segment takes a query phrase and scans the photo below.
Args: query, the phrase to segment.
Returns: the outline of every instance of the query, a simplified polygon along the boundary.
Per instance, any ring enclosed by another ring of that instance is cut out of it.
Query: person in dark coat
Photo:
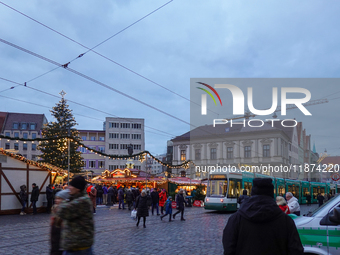
[[[152,215],[154,215],[154,208],[156,208],[157,214],[157,215],[161,215],[159,213],[159,194],[157,190],[157,188],[156,188],[151,192],[152,206]]]
[[[116,187],[113,187],[113,194],[112,201],[114,205],[117,201],[117,198],[118,192]]]
[[[224,229],[222,241],[225,255],[284,255],[288,254],[299,255],[303,255],[304,250],[296,227],[294,221],[279,208],[275,202],[274,197],[274,187],[270,178],[254,178],[251,197],[243,203],[240,209],[230,217]]]
[[[184,204],[186,204],[186,202],[183,195],[184,194],[184,190],[182,189],[180,189],[178,195],[177,193],[176,202],[178,211],[177,212],[173,214],[173,219],[175,219],[175,216],[179,213],[181,213],[181,221],[185,221],[184,216]]]
[[[307,206],[311,206],[311,195],[308,193],[306,197],[307,202]]]
[[[146,228],[146,224],[145,226],[146,221],[146,217],[150,216],[149,215],[149,213],[148,208],[149,210],[148,204],[148,200],[151,199],[151,198],[147,196],[146,191],[147,190],[142,190],[141,195],[137,197],[135,209],[137,208],[137,222],[136,226],[138,227],[140,222],[140,218],[143,217],[143,227]]]
[[[37,212],[36,204],[38,200],[40,192],[38,187],[34,182],[32,185],[31,200],[33,209],[33,213],[34,215],[38,213]]]
[[[118,191],[119,207],[118,209],[121,209],[121,204],[122,206],[123,211],[125,209],[124,204],[124,192],[122,187],[120,187]]]
[[[50,183],[46,188],[46,192],[47,206],[46,211],[47,213],[51,213],[51,208],[53,204],[54,197],[53,188],[52,190],[52,186]]]
[[[21,200],[22,206],[21,212],[20,215],[24,215],[26,214],[25,212],[25,208],[28,201],[28,197],[26,185],[22,185],[21,187],[20,185],[20,191],[19,195]]]
[[[128,205],[128,210],[131,210],[133,203],[134,199],[135,201],[134,195],[131,190],[132,189],[128,189],[126,195],[126,201]]]
[[[110,186],[108,190],[107,201],[108,199],[107,204],[109,206],[113,205],[112,204],[114,194],[114,190],[112,186]]]
[[[95,196],[97,196],[96,200],[96,204],[102,204],[103,202],[103,190],[101,185],[97,185],[96,187],[97,191],[97,195]]]
[[[171,218],[172,214],[172,197],[170,196],[169,195],[168,199],[167,199],[165,204],[166,208],[166,213],[160,217],[162,221],[162,219],[166,216],[169,215],[169,222],[172,222]]]
[[[323,205],[324,200],[324,196],[323,196],[319,193],[317,197],[318,202],[319,206],[319,207]]]
[[[249,197],[247,194],[247,190],[244,189],[243,191],[243,195],[240,196],[238,200],[238,202],[240,205],[245,201],[250,198]]]

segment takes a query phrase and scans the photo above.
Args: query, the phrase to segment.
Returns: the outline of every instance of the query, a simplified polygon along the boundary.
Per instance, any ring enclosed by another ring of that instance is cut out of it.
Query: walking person
[[[298,202],[298,199],[295,197],[294,196],[291,192],[287,192],[286,194],[286,198],[288,203],[287,202],[290,212],[290,213],[294,214],[298,216],[300,216],[300,206]]]
[[[108,190],[108,199],[107,206],[111,206],[112,204],[114,194],[114,190],[112,186],[110,186]]]
[[[150,216],[149,215],[148,201],[149,199],[146,193],[146,190],[142,190],[141,195],[137,197],[135,209],[137,209],[137,222],[136,226],[138,227],[140,222],[140,220],[143,216],[143,227],[146,228],[146,224],[145,226],[146,221],[146,217]]]
[[[165,204],[166,210],[165,215],[163,215],[159,218],[161,218],[161,221],[165,216],[169,215],[169,222],[172,222],[171,218],[172,214],[172,198],[173,197],[169,196],[166,202],[166,206]]]
[[[311,195],[308,193],[306,197],[307,202],[307,206],[311,206]]]
[[[30,200],[32,203],[33,211],[33,215],[36,215],[37,214],[37,210],[36,206],[37,200],[38,202],[40,192],[38,187],[34,182],[32,185],[31,200]]]
[[[92,255],[92,247],[94,239],[94,227],[92,207],[92,203],[85,190],[86,182],[83,176],[75,176],[69,184],[68,188],[70,191],[70,196],[69,201],[63,201],[58,207],[55,214],[63,220],[63,226],[61,232],[61,241],[60,246],[64,251],[63,255]]]
[[[156,187],[151,193],[152,205],[152,215],[154,215],[154,208],[156,208],[157,216],[161,215],[159,213],[159,194]]]
[[[133,205],[134,197],[133,193],[132,193],[131,189],[128,189],[126,195],[126,201],[128,205],[128,210],[131,210]]]
[[[287,254],[302,255],[304,250],[296,227],[294,222],[288,215],[284,214],[274,201],[274,187],[270,178],[254,178],[251,197],[243,203],[240,209],[230,217],[224,229],[222,241],[225,255],[285,255]],[[264,233],[266,233],[265,237],[264,239]]]
[[[163,216],[164,212],[163,214],[164,208],[164,206],[167,200],[165,189],[161,189],[163,190],[159,193],[159,205],[161,209],[161,213]]]
[[[119,207],[118,209],[124,209],[122,210],[126,209],[124,207],[124,192],[122,187],[119,187],[118,194],[119,203]],[[122,208],[121,207],[122,204]]]
[[[107,205],[108,191],[107,187],[105,184],[103,187],[103,205]]]
[[[238,198],[238,202],[240,205],[245,201],[250,198],[249,197],[247,194],[247,190],[244,189],[243,191],[243,195],[242,195]]]
[[[51,249],[50,254],[53,255],[62,255],[63,251],[60,248],[61,231],[62,223],[62,219],[56,215],[56,213],[58,206],[61,202],[69,199],[70,197],[70,191],[71,190],[68,189],[57,192],[55,196],[55,203],[52,208],[51,227],[50,239],[51,245]]]
[[[287,204],[285,199],[281,196],[277,196],[276,198],[276,202],[280,209],[286,214],[290,214],[290,210]]]
[[[93,212],[93,214],[96,214],[96,203],[97,191],[95,187],[96,186],[92,186],[91,190],[89,194],[89,196],[92,202]]]
[[[324,196],[322,196],[319,192],[317,197],[318,203],[320,208],[323,204],[324,200]]]
[[[51,213],[51,208],[53,204],[54,197],[54,193],[52,188],[52,184],[49,184],[46,188],[46,192],[47,206],[46,211],[47,213]]]
[[[20,215],[24,215],[26,214],[25,211],[26,204],[28,203],[28,197],[26,185],[22,185],[21,187],[20,185],[20,192],[19,194],[22,206],[22,208],[20,214]]]
[[[173,214],[173,219],[175,219],[175,216],[179,213],[181,213],[181,221],[185,221],[184,216],[184,204],[186,204],[186,202],[183,195],[184,191],[183,189],[180,189],[179,192],[176,197],[176,201],[177,207],[176,207],[178,211],[177,212]]]

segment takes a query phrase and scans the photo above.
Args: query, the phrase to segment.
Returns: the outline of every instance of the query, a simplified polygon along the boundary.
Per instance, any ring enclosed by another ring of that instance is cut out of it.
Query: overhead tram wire
[[[64,68],[68,66],[68,64],[81,57],[85,54],[91,51],[92,52],[111,62],[132,73],[150,82],[151,83],[164,89],[171,93],[172,93],[198,106],[202,106],[200,104],[196,103],[172,90],[150,79],[115,61],[93,50],[94,49],[127,29],[150,15],[155,12],[162,8],[174,0],[171,0],[150,13],[141,18],[127,27],[114,34],[114,35],[108,38],[102,42],[91,48],[84,45],[54,29],[38,21],[8,5],[0,1],[0,3],[18,13],[26,17],[52,31],[60,35],[65,38],[70,40],[88,50],[86,52],[81,54],[66,64],[62,65]],[[30,82],[47,74],[59,68],[60,68],[60,66],[58,67],[38,76],[26,82]],[[216,114],[219,115],[219,114],[209,109],[208,110],[208,111]]]
[[[67,102],[70,102],[83,107],[99,112],[103,113],[107,115],[111,116],[128,121],[130,118],[119,117],[119,116],[100,110],[93,107],[88,106],[74,101],[72,100],[67,99]],[[0,77],[0,79],[13,83],[18,84],[25,87],[39,92],[56,98],[60,99],[60,96],[55,95],[51,93],[47,92],[31,87],[27,85],[23,85],[17,82],[13,81],[3,78]],[[169,137],[176,137],[176,135],[170,133],[151,127],[144,125],[144,127],[149,128],[158,132],[162,133],[164,134],[158,134],[161,135]],[[7,97],[7,98],[24,102],[29,103],[29,102],[12,98]],[[48,106],[44,106],[42,107],[46,107]],[[6,96],[1,96],[4,97]],[[83,116],[86,117],[88,116]],[[88,117],[91,118],[93,117]],[[151,131],[146,131],[149,132]]]
[[[67,67],[65,69],[76,74],[101,86],[124,96],[132,100],[144,105],[161,113],[188,125],[192,127],[200,129],[205,132],[213,135],[224,140],[224,138],[210,132],[194,125],[173,115],[162,110],[149,104],[138,99],[125,93],[113,88],[108,85],[101,82],[95,79],[77,71],[71,68]],[[17,45],[0,38],[0,42],[2,42],[10,46],[25,52],[34,56],[41,59],[58,66],[62,66],[61,64],[38,54],[21,47]],[[255,150],[251,150],[255,152],[257,151]],[[245,146],[241,146],[239,147],[243,147]]]

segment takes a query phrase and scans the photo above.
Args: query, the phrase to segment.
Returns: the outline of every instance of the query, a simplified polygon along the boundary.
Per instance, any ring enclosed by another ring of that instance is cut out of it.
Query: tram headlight
[[[209,202],[209,198],[206,198],[206,201]]]
[[[220,199],[221,202],[223,202],[223,199]]]

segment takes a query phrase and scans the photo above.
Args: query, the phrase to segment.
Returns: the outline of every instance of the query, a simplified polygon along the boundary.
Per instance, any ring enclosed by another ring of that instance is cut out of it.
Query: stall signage
[[[227,177],[224,175],[212,175],[211,174],[210,179],[224,179]]]
[[[173,201],[172,204],[172,208],[175,209],[176,209],[177,205],[177,203]]]

